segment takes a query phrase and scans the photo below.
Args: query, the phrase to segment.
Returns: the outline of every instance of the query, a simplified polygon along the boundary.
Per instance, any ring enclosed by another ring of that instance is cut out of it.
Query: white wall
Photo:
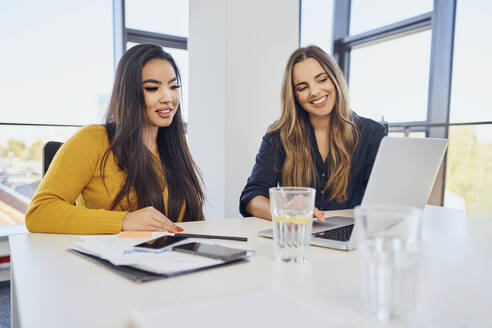
[[[208,202],[205,207],[205,215],[207,219],[230,217],[239,217],[239,197],[253,166],[255,157],[266,129],[280,115],[280,89],[283,70],[289,55],[298,47],[299,21],[299,0],[233,0],[192,0],[190,4],[189,58],[190,64],[190,76],[189,143],[193,157],[203,172]]]

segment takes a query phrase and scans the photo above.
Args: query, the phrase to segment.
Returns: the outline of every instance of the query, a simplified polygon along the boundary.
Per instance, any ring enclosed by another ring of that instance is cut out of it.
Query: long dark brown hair
[[[183,204],[187,203],[184,218],[187,221],[203,219],[202,207],[204,196],[202,189],[202,178],[198,168],[192,158],[187,145],[181,113],[181,101],[171,123],[168,127],[159,127],[157,135],[157,146],[161,162],[147,149],[143,142],[143,134],[144,128],[148,121],[142,81],[142,69],[147,62],[152,59],[160,59],[170,62],[176,74],[178,84],[182,83],[177,65],[171,55],[163,50],[160,46],[151,44],[140,44],[129,49],[122,57],[118,65],[110,103],[106,118],[106,128],[110,145],[103,157],[103,165],[101,165],[101,173],[104,181],[104,168],[111,152],[113,153],[118,167],[126,173],[126,180],[113,201],[111,209],[114,209],[125,197],[132,210],[152,206],[166,215],[173,221],[177,220]],[[164,205],[163,192],[167,186],[168,192],[168,208]],[[130,194],[137,199],[131,199]]]
[[[334,200],[341,202],[347,200],[347,195],[352,156],[355,151],[358,141],[358,132],[349,105],[347,87],[342,73],[334,59],[317,46],[296,49],[290,57],[285,68],[281,93],[281,117],[269,130],[269,132],[279,132],[286,156],[281,173],[283,186],[316,186],[319,180],[314,161],[314,150],[310,141],[310,127],[309,114],[300,105],[295,96],[293,78],[293,71],[294,65],[308,58],[313,58],[319,62],[335,86],[336,92],[336,103],[330,114],[329,141],[329,150],[327,158],[327,164],[329,179],[324,187],[325,191],[330,189],[329,201]]]

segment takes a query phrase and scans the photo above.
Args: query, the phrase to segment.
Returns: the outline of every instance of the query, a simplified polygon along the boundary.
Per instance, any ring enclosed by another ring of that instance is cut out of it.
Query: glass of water
[[[308,260],[309,256],[309,248],[311,239],[312,225],[315,196],[315,189],[304,187],[276,187],[269,189],[270,201],[273,229],[274,251],[276,259],[283,262],[303,262]]]
[[[361,257],[363,282],[363,297],[366,309],[378,319],[384,321],[394,318],[405,318],[411,311],[415,304],[415,293],[417,281],[417,272],[421,242],[421,232],[422,210],[412,207],[376,205],[354,208],[358,248]]]

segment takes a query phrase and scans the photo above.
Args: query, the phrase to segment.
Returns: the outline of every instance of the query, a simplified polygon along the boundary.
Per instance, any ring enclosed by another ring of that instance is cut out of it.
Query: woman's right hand
[[[122,231],[166,231],[172,233],[181,232],[184,230],[176,225],[172,221],[159,211],[151,206],[148,207],[131,212],[127,213],[123,219],[122,224]]]

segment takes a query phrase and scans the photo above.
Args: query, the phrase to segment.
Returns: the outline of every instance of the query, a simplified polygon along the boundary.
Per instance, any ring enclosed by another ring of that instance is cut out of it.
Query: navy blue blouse
[[[386,127],[376,121],[358,116],[354,113],[354,121],[359,131],[359,141],[352,160],[346,201],[339,203],[334,200],[328,201],[330,190],[323,191],[328,179],[328,170],[326,164],[323,160],[319,151],[313,128],[310,129],[310,139],[315,155],[315,164],[319,179],[317,184],[315,205],[320,211],[353,208],[361,203],[381,140],[387,133]],[[243,216],[251,216],[246,210],[246,206],[255,196],[262,195],[269,198],[269,188],[281,184],[281,171],[285,158],[285,153],[279,133],[266,133],[261,144],[252,172],[240,197],[240,211]]]

